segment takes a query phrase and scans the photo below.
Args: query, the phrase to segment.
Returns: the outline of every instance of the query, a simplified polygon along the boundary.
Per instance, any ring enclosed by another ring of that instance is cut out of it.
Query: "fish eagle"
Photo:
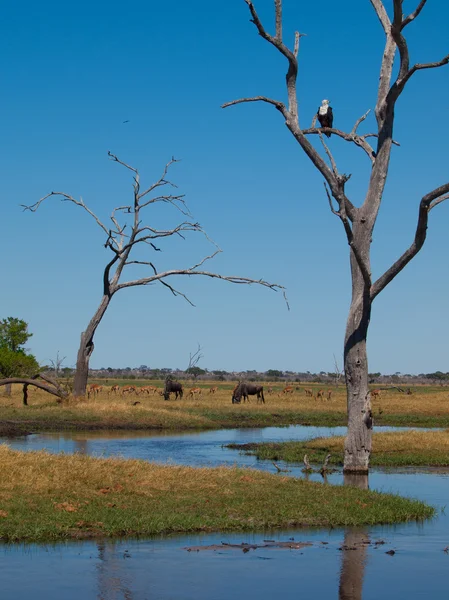
[[[330,100],[324,99],[322,103],[317,112],[317,117],[321,127],[332,128],[333,122],[333,113],[332,108],[329,104]],[[331,133],[324,132],[327,137],[331,137]]]

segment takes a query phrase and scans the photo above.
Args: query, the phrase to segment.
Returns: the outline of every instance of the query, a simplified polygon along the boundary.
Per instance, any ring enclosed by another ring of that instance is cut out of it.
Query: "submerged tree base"
[[[421,502],[352,487],[332,486],[242,468],[200,468],[158,465],[139,460],[102,459],[76,455],[54,455],[44,452],[17,452],[2,444],[0,451],[0,539],[7,541],[44,541],[113,536],[146,536],[166,533],[204,531],[249,531],[310,526],[334,527],[391,523],[429,518],[435,510]]]

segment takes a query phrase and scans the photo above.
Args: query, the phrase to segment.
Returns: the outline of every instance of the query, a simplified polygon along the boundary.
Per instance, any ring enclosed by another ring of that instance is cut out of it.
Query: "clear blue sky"
[[[204,0],[160,2],[151,0],[69,2],[28,0],[3,4],[0,14],[2,99],[0,196],[3,222],[1,316],[25,318],[34,334],[29,347],[43,364],[60,352],[74,366],[79,337],[100,301],[102,269],[108,255],[101,232],[83,211],[52,199],[35,214],[21,211],[19,204],[31,204],[53,189],[81,197],[106,221],[113,206],[129,202],[132,182],[125,170],[107,160],[108,149],[140,169],[144,183],[152,183],[172,155],[182,159],[170,174],[185,195],[193,215],[225,251],[209,266],[220,273],[266,279],[286,286],[291,308],[288,313],[280,295],[259,287],[238,286],[197,278],[173,282],[196,303],[195,309],[160,286],[122,291],[115,297],[97,333],[91,367],[138,366],[185,368],[199,341],[203,349],[203,368],[234,370],[333,370],[333,354],[340,360],[350,293],[348,246],[339,220],[330,213],[320,177],[304,156],[272,106],[255,104],[220,109],[221,103],[244,96],[265,95],[284,100],[285,60],[258,36],[243,0],[212,3]],[[308,127],[322,99],[330,97],[337,127],[347,131],[368,108],[374,108],[384,34],[369,1],[324,2],[284,0],[284,36],[292,43],[295,28],[308,35],[301,39],[298,88],[301,124]],[[369,337],[370,371],[416,373],[448,369],[449,306],[449,202],[432,211],[426,247],[375,302]],[[423,194],[448,180],[449,67],[417,73],[398,104],[395,135],[402,147],[394,149],[387,189],[373,239],[373,274],[380,275],[408,246],[415,231],[418,202]],[[449,3],[430,0],[418,20],[407,28],[412,62],[438,61],[448,52]],[[353,173],[348,189],[352,202],[360,204],[366,189],[369,162],[360,151],[340,139],[329,140],[341,171]],[[172,268],[188,266],[211,250],[202,240],[189,238],[185,243],[164,244],[163,264]],[[255,4],[267,28],[273,30],[273,0],[256,0]],[[151,217],[154,225],[177,223],[178,215],[168,209]],[[371,131],[374,119],[371,114],[360,130]],[[405,0],[406,13],[419,2]]]

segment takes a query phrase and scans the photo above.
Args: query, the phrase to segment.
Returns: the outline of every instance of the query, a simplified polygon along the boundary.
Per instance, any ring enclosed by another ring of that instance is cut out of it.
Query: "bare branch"
[[[363,122],[367,117],[371,110],[372,109],[368,109],[365,114],[362,115],[355,123],[351,131],[351,135],[354,136],[355,136],[358,128],[361,122]]]
[[[373,7],[383,27],[386,34],[388,34],[390,30],[391,25],[390,20],[383,4],[381,0],[370,0]]]
[[[369,133],[361,135],[360,137],[363,141],[365,138],[372,137],[378,138],[379,136],[378,134],[374,133]],[[398,142],[394,140],[391,141],[392,145],[394,145],[400,147],[401,144]]]
[[[418,63],[413,66],[404,76],[400,83],[402,89],[410,78],[416,71],[425,69],[436,68],[449,64],[449,54],[439,61],[430,63]]]
[[[287,110],[285,106],[282,102],[278,101],[262,96],[258,96],[256,97],[239,99],[225,103],[220,107],[225,108],[230,106],[247,102],[255,102],[260,101],[268,103],[273,105],[287,118]]]
[[[126,168],[130,170],[136,174],[134,175],[138,175],[138,170],[119,159],[117,156],[108,151],[108,155],[111,160],[120,164]]]
[[[176,189],[178,186],[172,182],[166,179],[166,174],[167,176],[168,171],[172,164],[179,162],[179,159],[172,158],[165,166],[162,175],[157,182],[153,184],[143,192],[139,196],[139,200],[159,187],[163,186],[168,185]]]
[[[191,276],[195,275],[199,275],[222,280],[225,281],[236,284],[244,284],[248,285],[255,284],[277,291],[284,288],[284,286],[267,282],[262,279],[257,280],[243,277],[233,276],[226,276],[206,271],[199,271],[188,269],[178,269],[162,272],[150,277],[140,279],[126,282],[117,285],[116,291],[128,287],[132,287],[140,285],[147,285],[156,281],[159,281],[170,276],[185,275]]]
[[[299,50],[299,46],[300,38],[301,37],[307,34],[301,34],[297,31],[296,30],[295,35],[294,49],[293,53],[295,57],[296,58],[297,58]]]
[[[436,206],[444,201],[449,198],[449,194],[447,194],[433,201],[429,206],[429,212]]]
[[[289,67],[286,77],[289,102],[289,112],[295,121],[297,121],[298,113],[296,91],[296,81],[298,66],[296,55],[291,50],[285,46],[281,40],[268,34],[264,28],[258,16],[251,0],[245,0],[251,12],[253,22],[256,26],[260,35],[267,41],[276,47],[287,59],[289,63]],[[275,0],[276,14],[276,20],[280,19],[281,0]]]
[[[317,120],[317,114],[315,113],[312,120],[311,127],[310,129],[315,129],[315,125]],[[305,133],[311,130],[304,130],[304,134]]]
[[[330,161],[332,168],[332,170],[336,178],[340,177],[339,176],[338,171],[335,160],[334,160],[333,156],[328,147],[324,141],[321,130],[319,130],[319,134],[321,142]],[[326,129],[328,128],[323,128]]]
[[[402,21],[402,27],[401,25],[402,30],[405,27],[418,16],[425,5],[427,1],[428,0],[421,0],[421,1],[416,9]]]
[[[449,198],[449,183],[447,183],[427,194],[422,198],[419,207],[417,228],[413,242],[410,246],[394,264],[372,285],[370,293],[371,301],[387,286],[421,249],[425,241],[427,233],[428,215],[430,210],[445,200]]]
[[[329,203],[330,208],[332,213],[337,216],[340,217],[341,217],[341,215],[339,211],[337,211],[333,208],[331,195],[330,195],[326,182],[323,182],[324,186],[327,196]]]
[[[282,0],[275,0],[276,25],[276,39],[280,42],[282,42]]]
[[[347,133],[337,129],[333,128],[313,128],[305,129],[301,132],[305,135],[318,135],[321,133],[332,133],[348,142],[352,142],[358,146],[363,149],[373,163],[375,159],[375,154],[374,150],[369,143],[365,141],[365,136],[354,135],[351,133]],[[373,133],[374,134],[366,134],[366,138],[369,135],[374,136],[378,135]]]
[[[80,207],[84,209],[90,216],[94,218],[97,223],[109,237],[109,231],[91,209],[87,207],[87,206],[82,199],[78,200],[70,195],[63,192],[51,192],[32,205],[20,205],[23,207],[24,211],[28,210],[35,213],[42,203],[48,198],[54,196],[60,196],[62,202],[71,202]]]

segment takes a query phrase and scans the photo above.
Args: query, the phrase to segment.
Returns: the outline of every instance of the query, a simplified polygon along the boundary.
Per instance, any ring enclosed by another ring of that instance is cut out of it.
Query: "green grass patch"
[[[370,462],[371,466],[403,467],[408,466],[449,466],[449,431],[409,431],[405,432],[375,433],[373,437],[373,449]],[[331,437],[329,438],[318,438],[303,442],[294,441],[279,443],[232,444],[227,447],[239,450],[263,460],[282,461],[293,463],[302,463],[306,453],[310,464],[322,464],[327,454],[332,454],[329,463],[335,465],[343,465],[344,437]]]
[[[435,510],[421,502],[352,487],[332,486],[248,469],[232,468],[198,468],[158,465],[139,460],[103,459],[77,455],[54,455],[44,452],[17,452],[2,444],[0,448],[0,540],[12,542],[37,542],[111,536],[144,536],[177,532],[218,531],[247,531],[308,526],[351,526],[390,523],[429,518]]]

